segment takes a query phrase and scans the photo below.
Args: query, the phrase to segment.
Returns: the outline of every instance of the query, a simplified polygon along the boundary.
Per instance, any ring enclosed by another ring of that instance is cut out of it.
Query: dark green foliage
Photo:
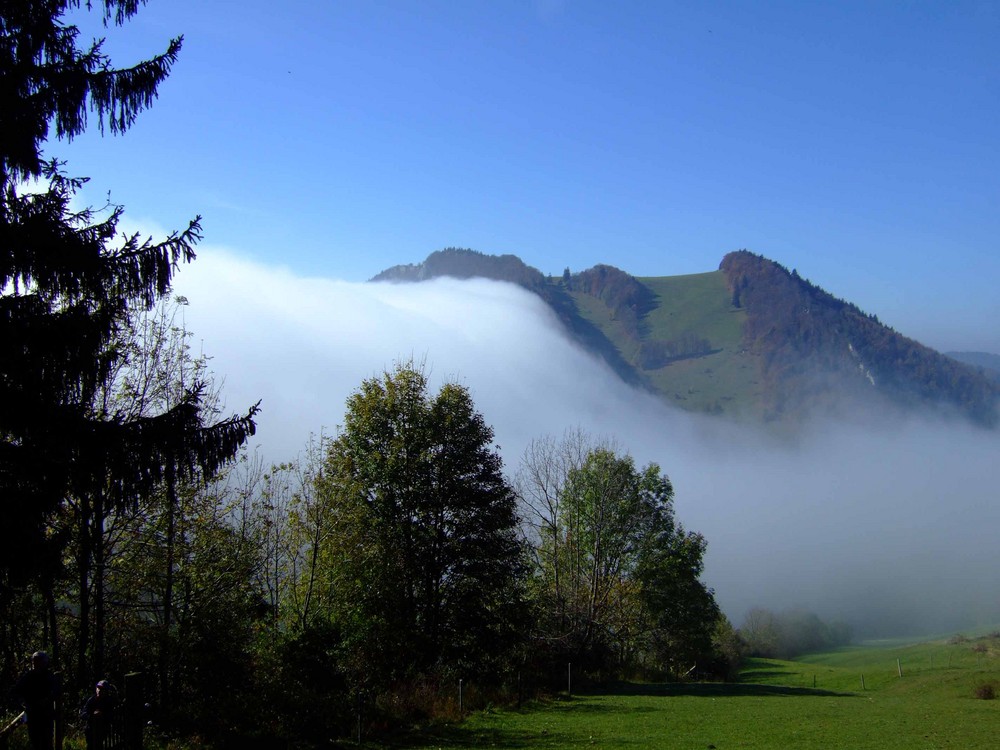
[[[272,665],[267,687],[271,705],[263,707],[263,712],[270,718],[275,731],[285,738],[295,737],[319,745],[331,738],[350,734],[357,686],[350,686],[347,682],[342,654],[339,649],[344,640],[339,630],[328,624],[318,624],[285,636],[276,644],[277,662]]]
[[[536,612],[536,658],[550,670],[571,661],[581,674],[596,678],[618,677],[643,671],[651,675],[683,675],[696,662],[708,670],[718,654],[712,639],[721,616],[712,592],[700,580],[706,543],[702,535],[688,533],[674,520],[672,484],[655,463],[638,470],[631,457],[608,447],[588,447],[572,434],[560,446],[548,441],[534,442],[526,454],[520,484],[526,515],[535,525],[537,566],[533,583]]]
[[[366,381],[349,400],[342,434],[331,444],[322,479],[323,492],[330,495],[340,549],[332,566],[337,571],[339,619],[353,663],[374,681],[438,671],[494,668],[510,655],[523,625],[524,551],[518,537],[514,494],[503,477],[501,459],[492,444],[493,431],[475,410],[467,389],[447,383],[435,396],[428,393],[425,374],[411,365],[399,365],[393,372]]]
[[[58,137],[71,138],[86,129],[88,108],[115,133],[126,130],[142,110],[151,104],[179,51],[181,39],[174,39],[164,53],[128,69],[114,70],[96,42],[84,51],[77,47],[77,28],[64,24],[62,15],[79,2],[4,2],[0,19],[0,101],[0,131],[5,133],[0,150],[0,336],[5,347],[0,376],[0,493],[4,499],[5,519],[0,567],[13,574],[44,538],[44,519],[65,496],[103,494],[112,505],[128,504],[149,493],[163,479],[166,466],[182,473],[211,472],[233,455],[253,429],[252,413],[205,430],[199,414],[203,387],[195,383],[185,399],[168,412],[129,420],[118,414],[94,412],[94,397],[110,380],[118,355],[113,345],[117,331],[135,308],[148,308],[167,292],[178,263],[194,259],[193,244],[201,237],[198,219],[160,243],[132,237],[113,245],[122,208],[114,206],[103,219],[89,210],[73,211],[69,202],[84,181],[65,177],[56,161],[46,162],[41,151],[53,124]],[[121,23],[136,12],[138,2],[105,0],[104,20]],[[18,183],[36,177],[47,183],[46,192],[25,195]]]
[[[97,41],[81,48],[78,31],[65,17],[82,2],[29,0],[0,3],[0,236],[0,404],[0,492],[4,521],[0,528],[0,621],[26,616],[18,607],[27,600],[41,611],[32,618],[43,626],[33,647],[48,642],[60,669],[70,661],[62,647],[72,645],[77,660],[71,678],[86,686],[109,669],[129,669],[151,643],[170,644],[177,625],[188,626],[185,642],[202,666],[238,681],[244,659],[232,629],[246,624],[240,595],[202,609],[203,600],[182,600],[188,618],[176,617],[166,584],[162,622],[110,618],[120,612],[110,571],[116,540],[111,528],[157,496],[172,509],[177,485],[207,480],[230,461],[253,432],[255,410],[211,424],[218,415],[205,403],[210,391],[203,377],[184,380],[177,371],[164,376],[178,386],[170,399],[147,404],[117,388],[124,374],[153,354],[131,346],[135,321],[166,295],[180,263],[190,262],[201,233],[199,218],[160,241],[118,235],[121,206],[76,210],[72,204],[85,180],[66,176],[64,165],[42,152],[51,139],[71,139],[85,131],[91,113],[101,129],[122,134],[153,101],[181,49],[181,39],[170,40],[164,53],[124,69],[114,69]],[[99,7],[105,24],[122,24],[140,8],[137,0],[105,0]],[[25,645],[13,626],[3,631],[5,657]],[[127,595],[153,595],[154,580],[146,578]],[[231,570],[213,553],[207,553],[205,570]],[[201,691],[202,670],[185,681]],[[41,191],[28,193],[24,182],[35,179]],[[161,658],[163,676],[174,670]],[[66,617],[66,601],[73,601],[72,617]],[[225,545],[229,539],[222,532],[215,542]]]
[[[88,109],[96,114],[101,131],[107,126],[114,133],[122,133],[132,125],[138,114],[152,104],[158,86],[167,76],[180,51],[182,38],[172,39],[164,53],[126,69],[113,69],[98,40],[82,50],[77,44],[78,28],[63,23],[63,16],[71,9],[81,7],[81,0],[58,0],[54,2],[25,0],[3,3],[0,18],[0,69],[3,73],[0,86],[0,99],[6,104],[0,112],[0,131],[5,134],[0,160],[0,175],[7,188],[7,181],[41,176],[45,170],[40,145],[47,140],[52,124],[59,139],[71,139],[86,130]],[[140,4],[138,0],[103,0],[103,21],[120,25],[136,13]]]
[[[721,615],[717,621],[712,640],[713,658],[705,667],[705,673],[712,677],[730,681],[736,680],[748,654],[748,647],[746,642],[725,615]]]
[[[690,332],[675,339],[667,340],[655,340],[641,343],[636,363],[643,369],[648,370],[661,368],[677,360],[688,359],[709,354],[715,351],[708,340]]]
[[[650,537],[642,551],[635,576],[641,585],[642,599],[651,619],[650,650],[657,662],[676,674],[683,674],[689,669],[712,660],[714,650],[713,637],[722,614],[711,591],[700,580],[704,567],[703,558],[708,544],[701,534],[687,532],[673,520],[672,507],[659,508],[651,526]]]

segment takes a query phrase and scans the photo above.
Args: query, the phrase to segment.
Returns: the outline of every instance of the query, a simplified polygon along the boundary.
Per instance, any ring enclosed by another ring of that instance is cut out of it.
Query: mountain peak
[[[462,279],[478,277],[515,283],[529,288],[533,288],[543,283],[544,278],[540,271],[527,265],[519,258],[513,254],[489,255],[471,249],[450,247],[432,253],[422,262],[418,264],[398,265],[385,270],[373,277],[371,281],[394,281],[413,282],[444,276]]]
[[[478,277],[514,283],[540,296],[553,310],[572,338],[607,362],[623,379],[685,409],[767,421],[795,421],[820,411],[861,413],[876,403],[904,411],[922,410],[955,411],[982,425],[997,425],[1000,383],[977,368],[941,354],[892,330],[853,304],[837,298],[774,261],[742,249],[724,255],[718,271],[690,275],[637,278],[614,266],[601,263],[587,270],[558,277],[546,276],[514,255],[489,255],[469,249],[449,248],[432,253],[420,264],[395,266],[376,275],[371,281],[417,282],[442,276],[461,278]]]

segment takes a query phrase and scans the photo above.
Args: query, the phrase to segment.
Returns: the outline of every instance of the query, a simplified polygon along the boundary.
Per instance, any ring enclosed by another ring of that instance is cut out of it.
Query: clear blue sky
[[[222,245],[257,261],[288,266],[299,274],[360,281],[393,264],[416,262],[446,245],[516,255],[547,274],[608,262],[638,276],[714,271],[725,252],[745,247],[775,260],[904,332],[940,349],[1000,349],[1000,2],[579,2],[556,0],[359,2],[152,0],[127,26],[106,31],[113,62],[124,67],[165,48],[171,35],[186,36],[181,58],[155,104],[125,137],[101,139],[95,130],[70,144],[51,144],[48,154],[69,158],[69,172],[92,177],[88,200],[99,203],[108,190],[135,218],[175,229],[200,212],[208,245]]]

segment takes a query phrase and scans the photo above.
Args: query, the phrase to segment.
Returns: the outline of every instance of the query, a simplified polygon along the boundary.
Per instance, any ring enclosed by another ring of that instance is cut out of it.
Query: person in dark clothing
[[[94,695],[90,696],[83,707],[81,715],[85,722],[85,733],[88,750],[99,750],[108,734],[116,703],[114,690],[108,681],[102,680],[96,683]]]
[[[33,750],[53,750],[54,736],[55,702],[59,692],[59,684],[55,675],[50,671],[48,655],[43,651],[33,653],[31,660],[32,668],[19,678],[14,687],[13,694],[23,705],[28,728],[29,739]]]

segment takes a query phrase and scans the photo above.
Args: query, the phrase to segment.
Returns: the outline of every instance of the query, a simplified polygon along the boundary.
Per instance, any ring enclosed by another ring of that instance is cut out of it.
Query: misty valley
[[[760,253],[734,249],[700,272],[649,277],[606,264],[544,273],[517,256],[450,247],[353,283],[279,264],[279,247],[263,260],[208,244],[200,215],[171,230],[149,232],[111,198],[88,208],[87,179],[52,151],[132,131],[182,57],[179,34],[147,60],[115,68],[102,33],[129,26],[147,3],[19,0],[0,5],[0,344],[0,696],[0,747],[16,750],[136,750],[491,747],[863,748],[992,747],[1000,686],[1000,473],[1000,352],[934,350]],[[287,98],[295,93],[299,71],[258,57],[253,80]],[[262,222],[266,212],[244,210],[203,188],[210,204]],[[535,3],[533,21],[552,24],[563,4]],[[252,126],[220,105],[210,118]],[[283,225],[321,220],[300,207]],[[287,18],[268,10],[275,40]]]

